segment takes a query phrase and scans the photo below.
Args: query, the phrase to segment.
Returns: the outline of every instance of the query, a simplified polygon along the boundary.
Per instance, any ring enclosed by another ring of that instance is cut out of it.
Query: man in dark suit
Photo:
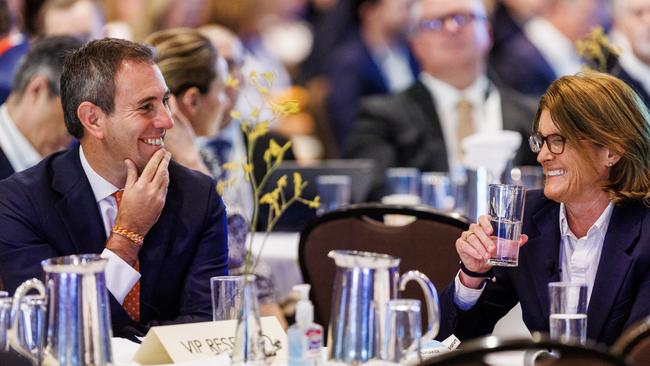
[[[227,274],[226,212],[213,179],[169,161],[171,156],[164,148],[165,131],[173,126],[168,104],[169,92],[150,48],[124,40],[104,39],[90,42],[66,59],[61,85],[61,96],[68,131],[80,141],[79,147],[46,158],[36,166],[0,182],[0,225],[3,229],[0,239],[0,275],[11,292],[26,278],[43,276],[39,261],[56,256],[85,253],[101,253],[108,261],[106,272],[114,334],[128,337],[145,333],[148,326],[176,322],[204,321],[211,319],[210,277]]]
[[[417,11],[413,11],[411,45],[423,71],[418,81],[405,91],[391,96],[370,97],[363,101],[346,155],[352,158],[370,158],[376,160],[378,166],[372,198],[378,198],[380,194],[384,169],[394,166],[416,167],[423,171],[451,171],[460,161],[459,151],[460,138],[456,116],[460,114],[455,105],[462,99],[469,99],[474,106],[472,113],[476,132],[498,131],[502,129],[514,130],[521,133],[523,142],[527,139],[536,103],[508,90],[496,88],[485,76],[485,59],[490,45],[490,41],[484,6],[480,1],[466,0],[455,2],[440,0],[422,0],[414,2]],[[534,155],[527,149],[522,148],[517,154],[516,163],[521,165],[536,164]]]
[[[540,96],[552,82],[560,76],[573,74],[580,71],[581,61],[575,49],[575,42],[587,35],[592,28],[598,26],[607,28],[611,21],[609,0],[587,0],[583,1],[563,0],[547,0],[544,5],[542,15],[533,17],[524,24],[521,32],[516,33],[490,55],[489,63],[491,72],[495,73],[495,79],[508,87],[525,94]]]
[[[356,23],[345,39],[331,54],[324,63],[325,74],[329,83],[329,94],[326,101],[327,116],[339,151],[343,151],[348,141],[351,130],[354,128],[355,118],[362,97],[377,94],[387,94],[403,90],[413,81],[417,74],[418,67],[404,39],[406,32],[408,1],[400,0],[356,0],[350,2]]]
[[[81,47],[83,41],[71,36],[52,36],[37,40],[24,58],[16,74],[14,87],[6,102],[0,106],[0,179],[4,179],[17,171],[21,171],[35,165],[44,157],[54,152],[68,147],[72,139],[65,126],[60,97],[60,79],[66,54]]]
[[[0,0],[0,103],[4,103],[11,91],[15,73],[21,59],[27,52],[29,48],[29,41],[27,36],[23,34],[17,29],[15,20],[16,16],[12,11],[17,11],[5,0]]]

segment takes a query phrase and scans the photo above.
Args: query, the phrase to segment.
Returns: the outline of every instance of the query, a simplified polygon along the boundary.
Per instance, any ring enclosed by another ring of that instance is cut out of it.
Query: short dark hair
[[[91,41],[67,57],[64,64],[64,69],[61,78],[61,98],[63,106],[65,123],[69,133],[78,139],[82,138],[84,133],[82,124],[77,115],[77,110],[80,104],[86,101],[93,103],[109,116],[114,111],[115,87],[115,77],[123,61],[128,60],[144,64],[155,65],[156,61],[155,51],[149,46],[121,39],[106,38],[99,40]]]
[[[48,82],[48,90],[54,96],[60,95],[60,78],[63,71],[63,65],[65,57],[70,53],[80,48],[84,44],[81,40],[72,36],[52,36],[36,40],[32,45],[29,51],[22,60],[15,75],[12,90],[12,94],[22,96],[27,86],[34,76],[39,74],[47,76]]]

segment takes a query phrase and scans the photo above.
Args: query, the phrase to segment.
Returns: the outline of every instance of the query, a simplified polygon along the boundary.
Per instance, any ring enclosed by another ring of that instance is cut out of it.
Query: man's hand
[[[145,236],[153,225],[157,222],[165,203],[169,181],[168,165],[172,154],[162,148],[154,154],[145,167],[139,177],[136,165],[133,161],[126,159],[125,163],[127,167],[127,178],[121,202],[116,220],[116,225]]]
[[[461,260],[467,269],[473,272],[482,273],[486,272],[493,267],[485,261],[496,254],[496,244],[492,235],[494,231],[487,215],[483,215],[479,217],[478,223],[471,224],[469,230],[462,233],[461,237],[456,240],[456,249]],[[480,288],[485,278],[475,277],[471,277],[461,271],[460,278],[462,284],[470,288]],[[528,237],[522,233],[518,244],[522,246],[528,241]]]

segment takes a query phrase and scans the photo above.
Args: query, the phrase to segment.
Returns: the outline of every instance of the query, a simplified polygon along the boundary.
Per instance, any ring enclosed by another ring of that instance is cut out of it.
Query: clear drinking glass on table
[[[9,351],[8,331],[11,326],[11,316],[12,298],[8,296],[8,293],[4,291],[0,291],[0,351]]]
[[[486,262],[495,266],[500,266],[513,267],[518,265],[519,241],[521,234],[521,229],[524,209],[524,205],[526,189],[522,186],[507,185],[501,184],[491,184],[488,188],[488,214],[493,230],[493,237],[495,237],[496,251],[495,255]]]
[[[561,342],[578,342],[582,344],[586,343],[587,319],[587,286],[585,283],[565,282],[553,282],[548,284],[550,303],[550,337]]]
[[[242,308],[242,304],[243,276],[217,276],[210,279],[212,300],[213,320],[216,321],[237,319]]]
[[[405,204],[413,204],[413,202],[419,203],[420,199],[420,192],[419,188],[420,178],[420,171],[416,168],[398,167],[396,168],[390,168],[386,170],[387,192],[387,197],[390,197],[391,204],[395,204],[401,201]]]
[[[421,339],[422,335],[421,326],[421,301],[414,299],[395,299],[388,301],[386,307],[386,338],[382,347],[381,358],[386,361],[404,364],[416,364],[421,362]]]
[[[323,175],[317,177],[317,191],[320,198],[320,205],[317,211],[318,215],[321,215],[327,212],[335,210],[340,207],[350,204],[351,198],[351,177],[346,175]]]
[[[420,192],[421,203],[429,206],[437,210],[445,212],[453,210],[454,204],[454,200],[452,190],[451,181],[448,175],[442,172],[424,172],[421,177],[421,194]]]

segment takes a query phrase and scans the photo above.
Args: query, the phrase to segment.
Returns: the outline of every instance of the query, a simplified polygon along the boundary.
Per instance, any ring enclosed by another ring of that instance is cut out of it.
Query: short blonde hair
[[[608,74],[590,71],[571,76],[566,76],[554,81],[541,98],[533,126],[534,131],[538,131],[540,115],[544,109],[548,110],[553,122],[563,136],[569,141],[576,141],[581,138],[611,149],[621,156],[620,160],[611,168],[609,177],[603,188],[607,192],[614,203],[624,203],[628,201],[641,200],[650,207],[650,113],[641,98],[624,82]],[[575,148],[583,159],[588,160],[586,150],[576,143]]]

